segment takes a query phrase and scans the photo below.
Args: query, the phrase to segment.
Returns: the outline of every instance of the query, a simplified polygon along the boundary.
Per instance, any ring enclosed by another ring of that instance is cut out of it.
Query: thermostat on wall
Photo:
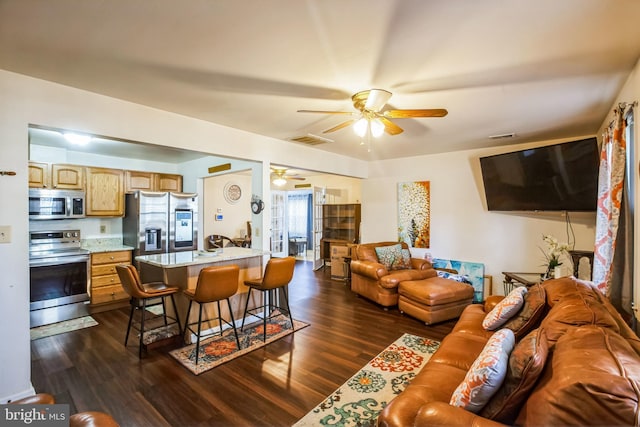
[[[222,221],[223,219],[223,215],[221,214],[216,214],[215,216],[215,220],[218,221]]]

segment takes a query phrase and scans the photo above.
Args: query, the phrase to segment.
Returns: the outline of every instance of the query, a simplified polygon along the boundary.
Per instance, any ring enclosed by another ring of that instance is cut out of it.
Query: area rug
[[[41,326],[30,329],[30,334],[31,340],[34,340],[51,336],[90,327],[98,325],[98,322],[90,316],[84,316],[78,318],[60,322]]]
[[[263,320],[245,326],[243,331],[237,328],[240,344],[240,349],[238,349],[234,333],[232,329],[225,330],[222,335],[218,334],[205,339],[201,341],[198,364],[195,364],[195,343],[170,352],[170,355],[195,375],[198,375],[236,358],[255,350],[303,328],[310,325],[294,319],[294,328],[292,328],[290,319],[282,314],[274,313],[267,323],[267,340],[263,343]]]
[[[344,384],[295,424],[294,427],[320,426],[334,426],[338,427],[355,426],[375,426],[377,417],[384,407],[397,395],[402,392],[439,347],[440,342],[409,334],[404,334],[367,364]]]

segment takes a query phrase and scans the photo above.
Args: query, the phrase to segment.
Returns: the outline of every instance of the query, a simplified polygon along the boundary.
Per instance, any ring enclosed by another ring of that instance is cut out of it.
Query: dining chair
[[[272,258],[268,261],[262,278],[251,280],[245,280],[244,283],[249,289],[245,306],[241,330],[243,330],[247,315],[263,319],[263,341],[266,341],[267,320],[272,317],[273,310],[277,309],[286,312],[291,322],[292,329],[294,328],[293,324],[293,320],[288,300],[287,287],[293,277],[295,262],[295,258],[290,256],[283,258]],[[251,309],[248,308],[250,298],[252,290],[261,291],[263,298],[263,304]],[[282,289],[285,307],[276,304],[277,299],[274,291]],[[262,316],[257,314],[260,310],[264,310]]]
[[[162,306],[162,315],[164,322],[164,328],[174,324],[178,324],[178,331],[182,330],[174,295],[179,291],[179,287],[171,287],[162,282],[158,282],[142,283],[136,267],[132,265],[127,265],[121,264],[116,266],[116,270],[125,291],[129,294],[131,307],[124,345],[127,346],[131,328],[137,329],[140,335],[139,342],[139,358],[142,358],[142,350],[146,347],[144,343],[144,335],[154,328],[145,329],[145,322],[159,317],[155,314],[151,317],[147,317],[151,314],[147,309],[154,306]],[[167,315],[165,300],[168,296],[171,300],[174,311],[174,316]],[[140,311],[137,328],[134,322],[135,312]],[[173,322],[168,322],[169,318]]]
[[[189,304],[184,329],[182,334],[183,340],[187,330],[196,334],[196,353],[195,364],[198,364],[199,359],[201,336],[201,329],[203,321],[203,307],[208,303],[217,302],[217,316],[209,319],[205,319],[205,321],[218,320],[219,324],[220,334],[223,335],[223,323],[233,328],[238,350],[241,349],[239,338],[235,324],[230,299],[237,292],[239,277],[239,266],[235,265],[227,265],[225,266],[217,266],[205,267],[200,271],[195,289],[187,289],[183,291],[184,295],[189,299]],[[189,317],[193,301],[199,304],[198,322],[189,322]],[[231,321],[225,320],[222,316],[220,301],[226,299]],[[197,324],[197,330],[194,330],[190,327]]]

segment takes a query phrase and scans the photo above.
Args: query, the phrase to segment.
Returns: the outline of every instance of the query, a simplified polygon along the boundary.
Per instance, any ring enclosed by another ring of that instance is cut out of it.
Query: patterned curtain
[[[599,181],[594,255],[593,282],[602,293],[609,296],[611,291],[613,272],[613,261],[617,240],[624,183],[626,159],[626,147],[625,134],[626,124],[624,119],[625,105],[620,105],[614,112],[614,119],[604,134],[600,158]]]

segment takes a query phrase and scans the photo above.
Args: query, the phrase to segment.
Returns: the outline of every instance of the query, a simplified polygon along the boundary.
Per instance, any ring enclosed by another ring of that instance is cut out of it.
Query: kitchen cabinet
[[[127,170],[125,173],[125,192],[131,193],[137,190],[147,191],[174,192],[182,192],[182,177],[181,175]]]
[[[50,166],[48,163],[34,162],[29,162],[28,168],[29,188],[50,188]]]
[[[86,174],[87,185],[86,192],[86,216],[124,216],[124,170],[102,168],[86,167]]]
[[[85,169],[83,166],[63,164],[52,164],[40,162],[29,162],[29,188],[76,189],[82,190],[85,189]]]
[[[118,251],[94,253],[91,256],[91,283],[90,302],[92,306],[123,302],[129,300],[129,295],[123,288],[116,270],[115,266],[119,264],[131,264],[131,251],[126,250],[122,251]]]
[[[51,175],[53,188],[58,189],[85,189],[85,181],[84,176],[85,168],[81,166],[61,164],[51,164]]]

